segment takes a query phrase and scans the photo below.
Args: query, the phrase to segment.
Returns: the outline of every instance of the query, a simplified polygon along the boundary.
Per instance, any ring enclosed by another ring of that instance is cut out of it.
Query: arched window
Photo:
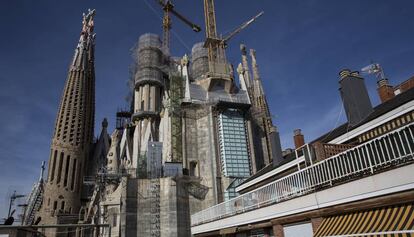
[[[191,161],[190,164],[189,175],[192,176],[199,176],[198,171],[197,162],[195,161]]]

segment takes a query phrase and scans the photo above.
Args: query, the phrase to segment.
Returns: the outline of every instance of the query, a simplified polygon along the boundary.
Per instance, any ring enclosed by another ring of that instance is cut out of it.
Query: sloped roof
[[[389,100],[375,107],[372,113],[359,123],[353,126],[348,126],[348,122],[344,123],[333,130],[326,133],[309,143],[313,143],[317,141],[320,141],[324,143],[328,142],[331,140],[344,134],[348,131],[350,131],[390,111],[404,104],[414,100],[414,87],[405,92],[400,94]],[[242,183],[239,185],[241,185],[250,181],[281,166],[294,160],[295,158],[295,153],[291,153],[283,157],[285,158],[281,163],[276,166],[270,164],[257,172],[257,173],[251,176]]]
[[[323,143],[326,143],[344,134],[348,131],[350,131],[384,114],[410,101],[414,100],[414,88],[412,88],[404,92],[385,102],[380,104],[374,108],[373,112],[363,120],[354,126],[350,126],[348,122],[347,122],[319,137],[311,142],[309,143],[313,143],[319,141]]]

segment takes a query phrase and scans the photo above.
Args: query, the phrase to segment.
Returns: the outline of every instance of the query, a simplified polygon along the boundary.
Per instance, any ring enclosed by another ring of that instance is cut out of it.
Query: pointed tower
[[[136,56],[137,70],[135,76],[134,107],[134,112],[132,116],[132,122],[135,126],[134,135],[132,163],[129,168],[141,168],[146,167],[144,163],[145,161],[149,142],[155,141],[159,141],[160,115],[162,104],[162,98],[164,87],[164,75],[160,68],[163,64],[162,44],[158,35],[148,33],[140,36],[136,50]]]
[[[268,105],[261,79],[256,59],[256,52],[254,49],[250,49],[250,53],[252,66],[253,84],[252,88],[253,100],[253,113],[256,120],[257,124],[260,128],[261,134],[258,136],[261,137],[261,141],[263,149],[263,156],[265,165],[272,163],[276,165],[281,162],[282,156],[280,141],[279,135],[277,129],[273,124],[270,111]]]
[[[64,218],[69,215],[78,215],[80,209],[81,203],[80,197],[85,166],[93,139],[94,123],[94,100],[95,96],[94,87],[95,82],[94,65],[94,45],[95,35],[93,32],[95,10],[88,10],[88,14],[83,14],[83,24],[79,42],[75,50],[74,56],[70,65],[67,78],[61,99],[52,140],[48,171],[47,181],[40,215],[41,220],[40,224],[75,223],[77,222],[76,218]],[[56,233],[50,234],[48,231],[48,236],[56,236]]]
[[[248,59],[247,54],[246,47],[243,43],[242,45],[241,43],[240,48],[242,56],[242,65],[244,72],[243,74],[246,82],[246,86],[249,91],[250,91],[251,87],[250,68],[249,70]]]

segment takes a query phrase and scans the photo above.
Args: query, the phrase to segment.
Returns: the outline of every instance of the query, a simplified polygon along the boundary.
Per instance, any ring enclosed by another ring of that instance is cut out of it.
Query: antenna
[[[361,69],[361,73],[366,74],[373,74],[377,77],[377,81],[383,80],[386,79],[382,67],[377,63],[373,63]]]

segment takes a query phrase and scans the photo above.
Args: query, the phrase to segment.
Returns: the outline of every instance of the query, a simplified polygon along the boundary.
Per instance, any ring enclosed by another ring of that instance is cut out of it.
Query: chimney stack
[[[340,77],[339,82],[340,86],[339,90],[341,95],[344,107],[347,117],[348,121],[350,125],[356,125],[368,116],[373,110],[373,109],[364,80],[359,74],[358,72],[352,72],[348,69],[344,69],[339,73]]]
[[[377,91],[381,101],[383,103],[395,97],[394,90],[393,86],[389,85],[388,79],[385,78],[380,80],[377,82],[378,88],[377,86]]]
[[[272,162],[274,167],[278,166],[282,161],[283,163],[283,158],[282,149],[281,145],[279,132],[276,126],[273,126],[269,135],[271,146],[272,158]]]
[[[296,149],[304,145],[305,143],[304,136],[301,132],[301,129],[295,129],[294,132],[294,138],[293,136],[295,147]]]

